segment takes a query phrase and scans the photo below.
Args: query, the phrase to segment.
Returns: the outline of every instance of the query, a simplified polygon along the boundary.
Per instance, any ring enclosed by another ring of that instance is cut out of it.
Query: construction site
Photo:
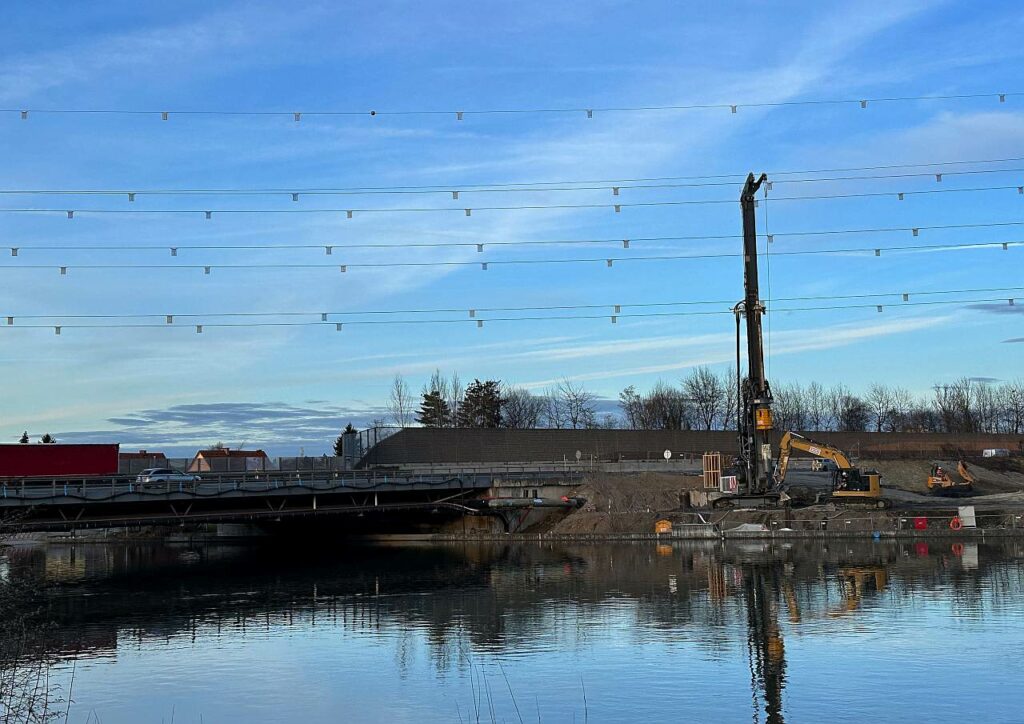
[[[741,192],[744,298],[734,306],[736,359],[734,431],[559,429],[500,429],[485,424],[469,428],[417,427],[343,432],[337,457],[281,459],[274,465],[263,451],[201,450],[188,465],[188,475],[151,466],[168,464],[162,453],[118,453],[118,446],[4,445],[2,505],[11,522],[38,532],[174,524],[252,523],[254,532],[299,535],[303,529],[283,522],[288,517],[352,514],[346,523],[324,522],[322,526],[341,534],[414,534],[432,536],[500,536],[697,538],[739,536],[933,535],[1016,534],[1024,507],[1024,435],[899,432],[812,432],[778,429],[773,412],[774,397],[766,374],[762,318],[767,310],[760,294],[756,194],[768,178],[749,174]],[[132,476],[143,467],[164,477]]]
[[[772,390],[766,375],[762,321],[766,308],[760,296],[755,195],[768,178],[750,173],[740,195],[743,234],[744,298],[736,306],[736,437],[727,432],[573,431],[576,437],[559,431],[402,431],[371,446],[361,463],[399,470],[446,469],[557,469],[560,443],[564,470],[580,473],[584,478],[564,497],[581,501],[581,508],[532,518],[525,514],[513,523],[504,518],[505,533],[548,536],[639,536],[702,537],[718,535],[955,535],[987,530],[1016,534],[1024,507],[1024,437],[1013,435],[948,435],[865,433],[827,433],[817,440],[798,432],[775,429]],[[489,526],[473,527],[473,534],[486,534]]]

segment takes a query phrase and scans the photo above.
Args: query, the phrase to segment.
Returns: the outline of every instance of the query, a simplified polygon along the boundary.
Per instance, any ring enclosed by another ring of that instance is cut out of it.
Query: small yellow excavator
[[[960,480],[953,479],[947,470],[938,462],[933,463],[927,480],[928,491],[932,494],[952,497],[968,495],[972,494],[976,479],[964,460],[958,461],[957,470]]]
[[[778,464],[775,471],[774,478],[777,488],[784,484],[792,451],[796,449],[833,462],[837,468],[833,471],[832,490],[828,500],[842,505],[877,508],[881,509],[891,507],[891,503],[882,497],[880,482],[881,475],[875,470],[862,470],[858,467],[854,466],[844,452],[826,443],[817,442],[793,432],[785,432],[780,443]]]

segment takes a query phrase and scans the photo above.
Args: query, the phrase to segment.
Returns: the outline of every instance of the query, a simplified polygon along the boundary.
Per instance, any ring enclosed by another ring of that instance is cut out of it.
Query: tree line
[[[519,429],[542,428],[566,428],[577,429],[615,426],[615,415],[598,413],[598,396],[579,383],[565,378],[537,395],[524,387],[507,384],[499,380],[487,379],[463,383],[457,372],[447,376],[436,370],[418,395],[414,395],[403,377],[397,374],[393,380],[387,404],[387,422],[402,427],[413,425],[438,428],[500,428]]]
[[[610,401],[586,389],[582,383],[565,378],[538,392],[490,378],[463,383],[458,374],[446,375],[437,370],[415,395],[404,378],[397,374],[393,380],[387,404],[387,418],[374,423],[403,426],[529,429],[534,428],[576,429],[602,428],[708,430],[735,429],[737,410],[737,387],[735,370],[719,372],[700,365],[675,382],[659,381],[644,392],[631,385],[619,392],[617,409],[610,410]],[[915,394],[903,387],[875,383],[859,394],[841,383],[826,387],[817,382],[780,384],[773,386],[775,426],[779,430],[986,433],[1024,434],[1024,380],[997,383],[965,377],[948,384],[934,385],[927,394]]]

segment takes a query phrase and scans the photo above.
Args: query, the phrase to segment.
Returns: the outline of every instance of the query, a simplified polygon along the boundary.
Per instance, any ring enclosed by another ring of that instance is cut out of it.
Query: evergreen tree
[[[501,427],[503,399],[501,395],[501,381],[491,380],[482,381],[475,379],[466,389],[464,397],[458,413],[458,423],[460,427],[495,428]]]
[[[20,443],[25,444],[29,443],[29,436],[27,432],[28,431],[25,431],[19,440]]]
[[[40,443],[47,444],[52,444],[57,442],[56,438],[48,433],[45,433],[40,440]]]
[[[451,412],[448,402],[439,390],[435,390],[423,391],[421,404],[416,419],[421,426],[437,428],[450,426]]]

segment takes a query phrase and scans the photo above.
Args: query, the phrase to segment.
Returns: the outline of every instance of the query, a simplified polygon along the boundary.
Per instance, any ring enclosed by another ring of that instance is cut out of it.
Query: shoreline
[[[619,541],[650,541],[664,543],[683,541],[750,540],[826,540],[837,539],[860,540],[947,540],[955,542],[966,540],[983,540],[987,538],[1013,538],[1024,537],[1024,528],[975,529],[956,531],[843,531],[724,531],[690,532],[673,535],[650,533],[555,533],[483,535],[392,536],[387,540],[421,540],[441,542],[465,542],[469,541],[492,542],[596,542]]]

